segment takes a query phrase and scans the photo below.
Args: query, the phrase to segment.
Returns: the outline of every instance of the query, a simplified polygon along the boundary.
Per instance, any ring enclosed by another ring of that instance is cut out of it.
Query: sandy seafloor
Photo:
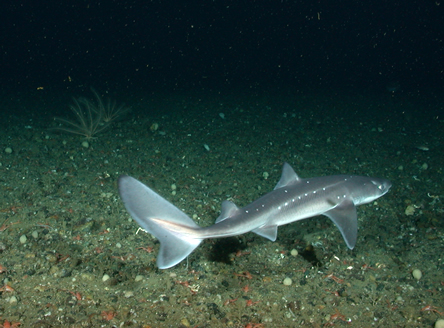
[[[280,92],[237,93],[189,92],[150,94],[125,101],[134,109],[121,120],[89,142],[90,148],[81,147],[82,137],[51,131],[54,115],[69,117],[70,93],[62,96],[59,104],[50,105],[50,96],[23,93],[20,98],[4,95],[2,100],[0,152],[0,224],[5,224],[0,233],[0,261],[1,269],[0,321],[20,322],[22,327],[406,327],[432,327],[437,318],[444,318],[444,269],[443,170],[444,136],[443,101],[431,93],[419,93],[352,90],[337,92],[324,90],[300,91],[288,89]],[[140,232],[124,208],[117,191],[117,178],[122,174],[129,174],[145,183],[195,219],[200,226],[212,225],[219,214],[221,202],[227,198],[243,206],[272,190],[279,179],[284,160],[288,162],[302,178],[346,173],[389,178],[394,183],[389,193],[375,202],[358,208],[359,232],[356,248],[349,251],[335,226],[326,217],[318,217],[279,227],[277,242],[273,242],[251,233],[224,240],[206,240],[185,261],[167,271],[155,267],[159,244],[151,235]],[[414,268],[423,271],[419,282],[411,276]],[[289,287],[282,283],[287,277],[293,281]],[[160,126],[155,132],[149,129],[155,122]],[[7,147],[13,148],[11,155],[2,151]],[[106,283],[101,280],[105,274],[111,277]],[[290,250],[297,250],[300,255],[292,256]],[[19,241],[23,234],[27,239],[24,244]],[[172,195],[172,184],[178,188]],[[148,252],[138,247],[150,247]]]

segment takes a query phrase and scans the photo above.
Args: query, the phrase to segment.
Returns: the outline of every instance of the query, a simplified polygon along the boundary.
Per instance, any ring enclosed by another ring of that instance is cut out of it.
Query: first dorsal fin
[[[229,218],[235,215],[235,214],[239,209],[237,205],[230,201],[226,200],[222,202],[221,209],[221,213],[218,218],[217,218],[215,223],[217,223]]]
[[[290,185],[298,183],[301,179],[299,177],[288,163],[285,162],[283,166],[282,174],[280,179],[276,186],[275,186],[274,190]]]

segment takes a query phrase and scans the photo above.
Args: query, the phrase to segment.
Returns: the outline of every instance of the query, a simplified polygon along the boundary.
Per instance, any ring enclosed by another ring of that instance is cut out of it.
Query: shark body
[[[284,163],[282,175],[274,190],[266,194],[243,208],[238,207],[231,201],[223,201],[221,212],[214,225],[207,227],[200,227],[182,211],[156,193],[141,182],[129,176],[124,175],[120,177],[118,182],[120,195],[126,208],[135,221],[145,230],[155,236],[160,242],[160,248],[156,263],[160,269],[167,269],[177,264],[187,257],[204,239],[229,237],[246,233],[251,231],[272,241],[276,241],[278,225],[279,226],[319,215],[324,215],[331,219],[340,231],[348,247],[353,250],[357,239],[357,217],[356,206],[371,202],[387,193],[391,186],[391,182],[387,179],[348,175],[340,175],[301,179],[294,171],[288,163]]]

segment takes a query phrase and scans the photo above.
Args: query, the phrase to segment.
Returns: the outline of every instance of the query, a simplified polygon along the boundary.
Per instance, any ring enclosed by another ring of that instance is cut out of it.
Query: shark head
[[[355,176],[353,182],[359,185],[359,188],[353,188],[352,195],[353,200],[355,205],[367,204],[373,201],[386,194],[389,190],[392,184],[389,180],[382,178],[371,178]]]

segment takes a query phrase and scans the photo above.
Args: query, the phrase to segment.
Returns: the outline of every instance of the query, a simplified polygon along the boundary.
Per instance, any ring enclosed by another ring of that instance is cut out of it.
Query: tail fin
[[[119,178],[118,183],[119,192],[122,199],[127,210],[136,222],[144,229],[156,237],[161,243],[160,250],[157,259],[157,264],[160,269],[167,269],[179,263],[184,259],[201,243],[202,239],[191,233],[185,233],[199,228],[199,226],[183,212],[139,181],[129,176],[124,175]]]

